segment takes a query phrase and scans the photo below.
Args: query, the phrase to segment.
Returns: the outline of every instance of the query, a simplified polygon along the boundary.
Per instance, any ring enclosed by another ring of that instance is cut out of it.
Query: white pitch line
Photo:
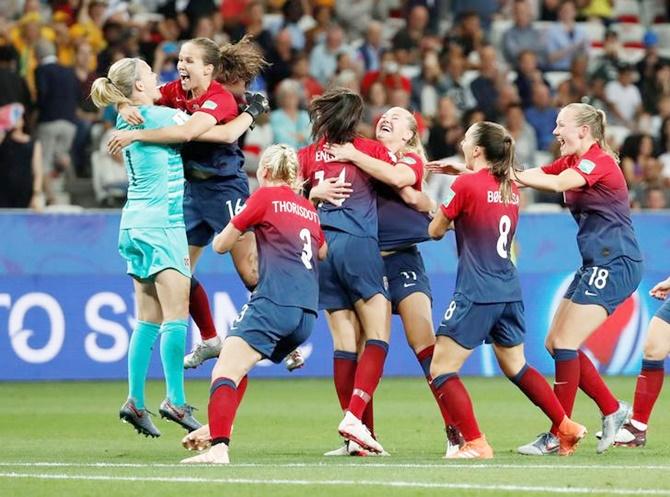
[[[311,463],[232,463],[229,467],[240,468],[362,468],[430,469],[434,468],[479,469],[539,469],[554,470],[560,468],[572,469],[615,470],[670,470],[670,465],[633,465],[599,464],[590,465],[582,464],[503,464],[490,464],[474,463],[470,464],[446,462],[440,464],[434,463],[372,463],[361,461],[357,463],[327,463],[323,462]],[[184,468],[191,467],[178,463],[109,463],[105,462],[85,463],[36,462],[0,462],[0,467],[42,467],[65,468],[71,467],[92,468]]]
[[[590,487],[563,487],[481,484],[457,483],[442,483],[399,481],[349,480],[298,480],[226,478],[174,477],[143,477],[121,476],[83,475],[51,474],[34,473],[0,473],[0,478],[58,480],[151,482],[170,483],[190,483],[267,485],[338,486],[364,486],[379,487],[466,490],[526,492],[536,492],[562,494],[587,494],[600,493],[608,495],[640,496],[670,496],[670,490],[637,488],[631,489],[598,488]]]

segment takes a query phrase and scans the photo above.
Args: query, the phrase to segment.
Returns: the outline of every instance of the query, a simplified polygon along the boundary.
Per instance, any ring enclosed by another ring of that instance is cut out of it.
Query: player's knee
[[[644,359],[649,360],[664,360],[670,351],[668,349],[667,344],[654,340],[650,340],[645,343],[643,355]]]

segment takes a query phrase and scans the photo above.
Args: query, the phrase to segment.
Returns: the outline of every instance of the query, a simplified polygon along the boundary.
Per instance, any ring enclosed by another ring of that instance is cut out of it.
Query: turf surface
[[[126,396],[126,384],[113,382],[39,383],[0,383],[0,398],[4,400],[0,416],[0,496],[58,496],[79,497],[128,495],[172,497],[195,496],[345,496],[497,495],[522,496],[559,495],[670,495],[670,416],[670,395],[661,396],[654,413],[648,446],[642,450],[612,449],[604,455],[596,456],[594,433],[599,429],[600,417],[592,401],[580,394],[574,418],[586,425],[591,433],[571,458],[531,458],[515,455],[515,447],[530,440],[549,426],[541,414],[508,380],[466,378],[482,428],[496,451],[496,458],[488,463],[442,461],[445,437],[434,401],[423,381],[414,379],[384,379],[375,400],[376,430],[381,442],[393,457],[379,458],[325,458],[320,455],[340,444],[336,429],[340,417],[330,380],[252,380],[236,421],[229,467],[182,467],[176,463],[188,454],[177,444],[184,431],[174,425],[156,421],[163,434],[159,439],[144,439],[118,420],[118,409]],[[200,407],[199,418],[206,421],[207,383],[188,382],[189,401]],[[608,382],[622,399],[631,399],[635,378],[609,378]],[[152,381],[148,392],[149,408],[156,411],[163,396],[163,384]]]

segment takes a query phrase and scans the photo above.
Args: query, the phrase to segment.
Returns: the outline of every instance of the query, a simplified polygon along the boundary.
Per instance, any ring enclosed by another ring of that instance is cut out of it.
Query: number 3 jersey
[[[123,149],[123,156],[129,182],[127,200],[122,213],[120,229],[139,228],[161,228],[184,227],[183,207],[184,179],[182,160],[179,150],[174,146],[163,144],[154,144],[146,142],[134,142]],[[139,110],[145,120],[141,126],[131,126],[118,115],[116,128],[120,130],[139,129],[155,129],[183,123],[190,117],[180,110],[159,106],[140,106]]]
[[[373,237],[376,241],[378,234],[377,196],[373,179],[366,173],[350,162],[330,162],[331,156],[323,150],[324,140],[320,141],[300,150],[298,154],[302,178],[308,181],[309,185],[314,186],[325,179],[336,178],[340,181],[350,183],[352,191],[350,197],[337,205],[325,202],[319,206],[319,215],[323,227],[339,230],[358,237]],[[387,162],[391,162],[388,152],[384,146],[378,142],[364,138],[356,137],[352,142],[356,149],[370,156]]]
[[[461,293],[471,301],[477,303],[511,302],[522,300],[520,284],[516,268],[510,258],[511,248],[518,221],[519,209],[519,192],[516,186],[512,186],[512,197],[506,205],[503,201],[499,189],[499,184],[487,168],[476,173],[459,176],[451,187],[446,198],[440,206],[442,213],[454,222],[459,260],[456,283],[455,293]]]
[[[244,209],[230,221],[239,230],[243,232],[254,228],[258,250],[259,268],[259,284],[250,299],[267,298],[277,305],[299,307],[316,313],[318,306],[318,251],[325,241],[316,210],[308,200],[298,195],[287,186],[261,187],[250,196]]]

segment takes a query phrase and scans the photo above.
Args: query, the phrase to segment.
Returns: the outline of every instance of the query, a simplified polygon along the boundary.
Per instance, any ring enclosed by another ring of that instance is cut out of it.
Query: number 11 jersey
[[[455,294],[461,293],[471,301],[477,303],[513,302],[522,300],[520,284],[516,268],[510,258],[512,244],[518,221],[519,209],[519,192],[516,186],[512,186],[512,197],[506,205],[503,201],[499,189],[499,184],[487,168],[476,173],[459,176],[450,189],[440,208],[445,216],[454,222],[459,260],[456,283]]]

